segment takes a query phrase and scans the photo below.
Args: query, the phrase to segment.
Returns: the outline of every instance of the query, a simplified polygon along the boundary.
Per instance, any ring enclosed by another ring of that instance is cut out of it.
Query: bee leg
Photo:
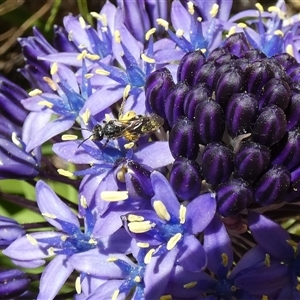
[[[109,141],[109,139],[106,139],[105,143],[101,146],[101,149],[104,149],[107,145]]]

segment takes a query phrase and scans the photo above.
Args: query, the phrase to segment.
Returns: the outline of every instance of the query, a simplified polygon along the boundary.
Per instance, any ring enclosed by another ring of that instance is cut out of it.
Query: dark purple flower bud
[[[247,91],[254,94],[255,95],[259,94],[259,93],[261,89],[268,81],[274,77],[275,77],[275,74],[271,65],[262,59],[261,61],[257,61],[251,64],[245,69],[245,73],[246,87]]]
[[[254,199],[254,194],[252,189],[249,183],[240,178],[236,178],[238,179],[233,179],[219,185],[216,191],[217,209],[220,214],[225,217],[232,216],[237,214],[243,211]]]
[[[30,280],[26,274],[22,271],[15,269],[10,269],[12,270],[1,271],[0,274],[0,298],[3,299],[12,299],[19,296],[29,289]]]
[[[228,54],[229,52],[228,50],[222,47],[218,48],[217,48],[210,52],[207,58],[207,62],[213,62],[224,55]]]
[[[231,35],[224,41],[222,47],[226,49],[231,53],[238,57],[241,57],[243,53],[244,52],[250,49],[250,47],[247,39],[244,33],[235,33]]]
[[[216,99],[216,100],[221,106],[225,111],[225,109],[228,101],[233,94],[240,92],[242,88],[244,85],[244,81],[243,76],[239,70],[235,69],[236,70],[232,70],[228,71],[221,75],[217,83],[215,91]]]
[[[195,50],[197,51],[190,52],[184,55],[179,64],[177,71],[177,82],[184,81],[190,85],[193,85],[195,75],[196,71],[200,69],[201,67],[205,62],[205,57],[201,50]]]
[[[284,167],[275,165],[265,173],[264,173],[255,186],[255,197],[257,202],[264,206],[284,201],[284,197],[288,190],[290,185],[291,176],[289,171]]]
[[[247,59],[248,61],[248,63],[263,59],[267,57],[263,52],[257,49],[251,49],[244,51],[241,55],[241,57]]]
[[[299,165],[300,161],[300,129],[296,128],[295,130],[287,132],[283,139],[276,145],[272,148],[272,155],[273,157],[272,164],[284,165],[289,171],[298,165]]]
[[[214,75],[214,78],[212,88],[215,89],[220,78],[223,74],[229,71],[231,71],[235,70],[234,63],[232,62],[230,63],[224,64],[218,67]]]
[[[215,62],[207,62],[196,72],[194,80],[194,85],[198,84],[199,83],[207,83],[211,88],[214,80],[214,75],[217,69],[217,66],[213,63]]]
[[[170,175],[170,183],[174,190],[176,194],[181,200],[185,200],[189,201],[199,195],[201,188],[201,182],[202,180],[200,174],[200,166],[194,161],[186,158],[180,157],[175,160]]]
[[[221,57],[216,58],[214,62],[217,67],[222,66],[224,64],[230,63],[230,62],[235,59],[233,58],[238,58],[236,57],[232,54],[229,52],[227,52],[220,56]]]
[[[232,61],[231,64],[233,67],[239,69],[243,71],[248,67],[249,63],[248,59],[244,58],[239,58],[237,59]]]
[[[288,106],[290,99],[290,89],[288,84],[284,81],[274,78],[273,78],[267,82],[264,86],[262,90],[261,94],[259,98],[259,109],[263,108],[264,107],[269,104],[274,104],[281,108],[282,110],[286,110]]]
[[[165,100],[167,96],[170,91],[175,85],[172,76],[170,72],[167,68],[163,68],[155,71],[149,75],[146,81],[145,86],[146,104],[150,106],[151,110],[159,115],[165,119]]]
[[[298,65],[292,68],[292,66],[288,71],[287,69],[287,74],[290,76],[291,80],[295,82],[299,82],[300,78],[300,64],[298,64]]]
[[[17,135],[21,134],[23,124],[28,114],[28,112],[23,106],[20,101],[28,97],[28,94],[22,89],[18,86],[11,82],[5,78],[0,76],[0,105],[1,109],[0,124],[0,136],[2,137],[11,138],[11,135],[14,131]]]
[[[228,131],[234,136],[236,136],[240,134],[244,134],[252,131],[251,128],[257,117],[258,107],[258,102],[254,96],[254,95],[246,93],[239,93],[232,96],[229,100],[226,111],[226,122]]]
[[[54,25],[54,33],[53,44],[56,49],[60,52],[73,52],[77,53],[78,52],[78,48],[74,45],[74,43],[69,40],[68,33],[64,28],[56,25]]]
[[[212,99],[207,99],[209,100],[204,100],[197,105],[195,113],[195,124],[196,130],[199,135],[201,143],[206,144],[213,142],[217,142],[221,141],[225,128],[225,124],[223,111],[220,105],[216,101]]]
[[[193,122],[186,117],[181,116],[176,122],[170,132],[169,140],[169,144],[171,152],[174,158],[181,156],[186,157],[190,159],[196,159],[199,151],[198,136]]]
[[[184,115],[183,105],[184,103],[184,99],[186,96],[189,90],[189,86],[184,82],[178,82],[168,94],[166,99],[165,102],[165,110],[166,118],[170,126],[173,126],[179,117],[180,116]]]
[[[299,202],[300,200],[300,167],[297,168],[291,172],[291,181],[290,186],[287,193],[284,198],[284,201],[289,202]]]
[[[241,177],[246,180],[255,180],[267,167],[270,161],[271,156],[271,152],[269,148],[263,145],[249,141],[242,144],[242,145],[236,155],[235,162],[237,173]]]
[[[253,140],[259,143],[267,146],[271,146],[279,141],[284,136],[286,129],[286,118],[284,113],[282,109],[275,105],[269,105],[262,109],[262,110],[254,125],[253,130]]]
[[[219,184],[228,180],[234,168],[234,153],[230,149],[223,145],[218,143],[211,143],[206,146],[203,152],[202,159],[202,173],[205,180],[209,183],[213,185]]]
[[[293,66],[298,64],[297,60],[292,56],[287,53],[281,53],[276,55],[271,58],[273,60],[275,60],[280,63],[281,67],[282,65],[285,70],[286,70]]]
[[[205,100],[211,97],[212,96],[212,92],[208,85],[204,83],[199,83],[191,88],[187,94],[184,100],[184,104],[183,109],[184,109],[184,113],[190,120],[194,120],[196,106],[203,100]]]
[[[11,242],[12,242],[18,238],[26,234],[25,230],[23,228],[19,223],[12,219],[7,217],[1,216],[0,217],[0,249],[4,249],[5,247],[9,246]]]
[[[26,179],[33,178],[37,176],[39,172],[39,165],[35,157],[28,153],[24,150],[20,148],[15,144],[11,142],[4,139],[0,138],[0,178],[5,179]]]
[[[285,113],[286,113],[287,125],[287,130],[291,130],[295,128],[296,127],[300,126],[300,93],[292,93],[292,96],[291,94],[289,105]]]

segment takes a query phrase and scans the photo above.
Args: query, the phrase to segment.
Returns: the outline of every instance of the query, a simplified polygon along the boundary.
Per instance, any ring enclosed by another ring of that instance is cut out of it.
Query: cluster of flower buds
[[[267,57],[261,52],[250,47],[243,33],[236,33],[227,38],[220,47],[211,52],[207,57],[199,50],[188,53],[182,58],[177,71],[177,79],[173,79],[167,67],[150,74],[146,84],[146,101],[153,111],[163,117],[170,128],[169,145],[175,160],[170,176],[170,182],[181,201],[189,201],[202,192],[209,190],[215,192],[219,213],[224,216],[234,216],[248,207],[265,206],[285,201],[292,202],[299,198],[300,169],[300,102],[298,84],[300,64],[287,53]]]

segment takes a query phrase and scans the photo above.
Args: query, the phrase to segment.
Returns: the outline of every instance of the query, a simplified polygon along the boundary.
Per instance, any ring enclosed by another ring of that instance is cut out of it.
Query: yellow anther
[[[194,287],[198,284],[196,281],[192,281],[194,282],[190,282],[188,283],[183,285],[184,288],[189,289],[190,289]]]
[[[55,248],[51,247],[47,249],[48,255],[50,256],[54,256],[55,254],[54,249]]]
[[[77,60],[82,60],[86,57],[87,53],[87,50],[83,50],[80,54],[77,55]]]
[[[91,73],[87,73],[83,76],[87,79],[89,79],[93,77],[95,75]]]
[[[137,242],[137,246],[141,248],[149,248],[150,247],[149,243],[139,242]]]
[[[96,240],[93,238],[92,238],[87,242],[92,245],[97,245],[98,244]]]
[[[202,21],[202,17],[197,17],[197,21],[200,22]]]
[[[173,237],[170,238],[170,239],[167,244],[167,245],[166,249],[168,250],[172,250],[175,247],[182,237],[182,234],[180,233],[175,234]]]
[[[187,5],[188,11],[191,15],[194,15],[195,10],[194,9],[194,5],[192,1],[188,1]]]
[[[128,149],[132,149],[134,146],[135,145],[134,142],[130,142],[125,144],[124,143],[124,148],[128,150]]]
[[[89,109],[88,107],[84,113],[83,113],[81,117],[83,121],[84,125],[86,125],[87,127],[91,114]]]
[[[70,134],[65,134],[61,136],[61,139],[64,141],[77,140],[78,138],[78,136]]]
[[[116,300],[119,294],[119,290],[115,290],[112,296],[111,300]]]
[[[46,100],[41,100],[43,101],[38,102],[38,105],[43,106],[45,106],[51,109],[53,106],[54,105],[50,102]]]
[[[110,256],[112,257],[108,257],[107,261],[110,262],[115,262],[119,259],[116,257]]]
[[[234,286],[230,286],[232,287],[230,288],[232,292],[236,292],[237,290],[236,286],[232,285]]]
[[[98,20],[102,19],[101,18],[100,14],[96,12],[90,12],[90,15]]]
[[[216,3],[215,2],[212,6],[212,7],[209,13],[210,14],[212,18],[216,17],[216,16],[218,13],[219,9],[219,5]]]
[[[58,71],[58,65],[55,61],[51,66],[50,70],[50,74],[53,75],[57,73]]]
[[[294,53],[293,46],[290,44],[289,43],[286,47],[286,53],[287,53],[292,56],[294,57]]]
[[[275,32],[274,30],[274,35],[281,35],[279,36],[284,37],[284,33],[280,30],[276,30]]]
[[[268,10],[267,8],[268,12],[275,12],[279,14],[281,10],[280,9],[279,7],[274,6],[270,6],[269,8],[268,6]]]
[[[128,191],[103,191],[105,192],[101,192],[101,199],[105,201],[112,202],[124,201],[124,200],[128,199]]]
[[[141,55],[142,60],[148,63],[155,63],[155,59],[153,58],[151,58],[147,56],[143,53]]]
[[[47,77],[43,77],[43,79],[49,86],[53,91],[56,91],[58,89],[57,85],[51,78]]]
[[[170,29],[169,28],[169,23],[165,20],[161,18],[157,18],[159,19],[156,19],[157,24],[163,26],[165,29],[166,30]]]
[[[67,235],[63,235],[60,237],[63,242],[65,242],[67,240],[68,236]]]
[[[172,298],[173,300],[172,295],[164,295],[160,297],[159,300],[172,300]]]
[[[270,255],[268,254],[265,255],[265,260],[264,261],[266,266],[269,267],[270,267],[270,263],[271,263],[270,259]]]
[[[269,299],[267,295],[263,295],[261,299],[262,300],[268,300]]]
[[[149,264],[151,262],[152,256],[155,251],[155,249],[152,249],[148,251],[144,258],[144,262],[145,264]]]
[[[127,217],[127,221],[130,222],[141,222],[145,220],[143,216],[133,215],[135,214],[129,214]]]
[[[152,35],[156,32],[156,28],[152,28],[146,32],[145,36],[145,40],[149,41],[148,40],[150,39],[151,35]]]
[[[67,177],[72,177],[73,175],[73,173],[69,171],[61,169],[57,169],[57,172],[61,175]]]
[[[83,17],[80,16],[79,19],[80,26],[84,29],[86,27],[86,23]]]
[[[132,110],[127,111],[124,115],[123,114],[120,118],[120,120],[123,121],[127,121],[132,120],[132,118],[136,117],[136,112]]]
[[[81,294],[82,288],[81,289],[81,284],[80,277],[78,276],[75,281],[75,289],[77,294]]]
[[[153,203],[153,207],[156,212],[156,213],[160,218],[164,220],[169,221],[171,217],[166,207],[163,202],[159,200],[155,200]]]
[[[147,232],[152,229],[155,225],[156,224],[149,222],[151,221],[143,221],[141,222],[132,222],[128,224],[128,227],[131,232],[136,233],[143,233]]]
[[[81,195],[80,200],[80,205],[84,208],[86,209],[88,207],[86,199],[83,195]]]
[[[94,61],[98,60],[102,57],[98,56],[100,55],[94,54],[87,53],[86,56],[86,58],[91,60]]]
[[[38,243],[36,239],[29,234],[26,234],[26,237],[27,239],[30,243],[31,244],[35,246],[39,244]]]
[[[73,40],[73,33],[71,30],[68,34],[68,39],[71,43]]]
[[[120,31],[119,30],[115,30],[114,34],[114,38],[117,43],[121,43],[121,38]]]
[[[224,267],[227,267],[228,263],[228,255],[226,253],[222,253],[221,255],[222,259],[222,263]]]
[[[180,224],[184,224],[186,220],[186,207],[182,205],[180,207],[179,214]]]
[[[236,25],[241,28],[245,28],[248,26],[244,23],[241,22]]]
[[[262,13],[264,12],[263,6],[259,3],[256,3],[255,6],[261,14]]]
[[[176,32],[176,36],[180,38],[184,35],[184,30],[180,29],[177,29]]]
[[[103,69],[96,69],[95,72],[96,74],[101,75],[107,76],[110,75],[110,72],[107,71]]]
[[[31,91],[27,94],[31,97],[36,96],[42,94],[43,92],[39,89],[35,89]]]
[[[127,98],[129,95],[131,89],[131,85],[128,84],[128,86],[127,84],[123,92],[123,100]]]
[[[236,33],[236,26],[232,26],[229,30],[227,35],[225,36],[228,37],[232,35],[232,34]]]
[[[43,216],[46,218],[55,219],[58,218],[54,215],[49,213],[42,213],[42,217]]]
[[[140,276],[136,276],[134,279],[134,281],[138,283],[141,282],[142,278]]]
[[[20,141],[17,136],[16,132],[12,132],[11,139],[13,143],[17,146],[21,148],[22,146],[21,142]]]

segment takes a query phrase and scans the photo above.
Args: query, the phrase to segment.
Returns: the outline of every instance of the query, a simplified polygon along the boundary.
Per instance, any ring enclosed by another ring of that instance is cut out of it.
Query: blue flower
[[[84,212],[85,226],[84,232],[81,231],[79,220],[66,204],[61,201],[44,181],[39,181],[36,186],[37,196],[37,201],[40,211],[50,224],[57,228],[59,231],[48,231],[31,233],[16,240],[7,248],[2,252],[8,256],[18,265],[24,267],[33,268],[45,264],[46,258],[55,256],[45,269],[41,278],[40,287],[40,291],[38,299],[52,299],[57,293],[74,269],[69,262],[70,257],[76,258],[76,254],[96,249],[101,252],[110,253],[114,248],[113,252],[126,253],[130,247],[130,238],[121,230],[118,231],[114,226],[103,226],[105,219],[101,219],[97,214],[97,211],[92,211],[86,206],[83,197],[81,204],[85,208]],[[50,279],[52,284],[48,285]],[[115,236],[116,240],[112,242]]]
[[[213,195],[209,193],[201,195],[193,200],[186,206],[179,203],[175,195],[166,178],[155,170],[151,175],[151,179],[154,191],[154,195],[151,200],[153,210],[141,210],[130,213],[123,217],[125,227],[128,231],[138,242],[142,242],[156,248],[153,256],[160,256],[162,260],[171,257],[186,269],[195,272],[202,270],[206,265],[206,255],[201,244],[195,235],[203,231],[212,219],[215,213],[216,204]],[[170,274],[173,268],[173,264],[171,262],[165,274]],[[164,279],[167,280],[168,276]]]

